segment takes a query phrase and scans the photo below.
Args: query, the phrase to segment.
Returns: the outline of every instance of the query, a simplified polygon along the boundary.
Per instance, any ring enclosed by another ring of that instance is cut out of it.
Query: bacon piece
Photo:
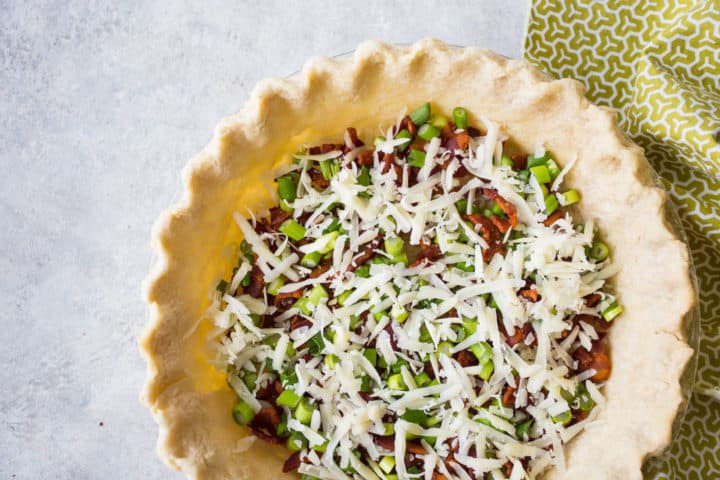
[[[312,155],[316,155],[330,152],[336,150],[343,151],[345,144],[323,144],[320,146],[316,146],[308,148],[308,154]]]
[[[406,451],[417,455],[424,455],[427,453],[424,447],[418,442],[412,441],[408,441],[406,444]]]
[[[394,441],[394,435],[390,435],[388,436],[374,436],[375,442],[377,445],[387,450],[394,452],[395,448]]]
[[[466,129],[466,130],[471,137],[478,137],[482,135],[481,131],[477,128],[472,126],[468,126]]]
[[[438,245],[431,243],[426,243],[423,241],[421,241],[419,250],[416,256],[415,261],[409,266],[416,266],[424,262],[431,261],[435,261],[439,259],[442,255],[442,254]]]
[[[307,172],[310,177],[312,186],[317,190],[324,190],[328,188],[330,181],[325,178],[320,170],[314,168],[307,171]]]
[[[281,224],[291,216],[291,213],[283,210],[279,207],[274,207],[270,209],[270,219],[269,223],[273,230],[277,230]]]
[[[324,274],[325,273],[330,269],[331,265],[328,261],[327,263],[323,263],[314,268],[309,275],[309,278],[316,278]]]
[[[278,379],[273,382],[268,383],[262,387],[259,388],[255,396],[258,400],[262,400],[272,402],[278,397],[283,390],[282,384]]]
[[[276,439],[276,427],[281,421],[280,413],[276,407],[271,406],[267,406],[261,408],[254,418],[250,425],[255,433],[262,433],[264,438],[268,439],[269,438]]]
[[[503,465],[502,470],[505,477],[509,479],[512,474],[513,468],[513,463],[510,461],[508,461],[504,464]]]
[[[503,392],[502,398],[502,402],[503,406],[510,407],[514,406],[515,402],[516,392],[517,389],[508,384],[507,384]],[[517,383],[517,378],[516,381]]]
[[[261,270],[256,263],[252,268],[250,275],[250,284],[244,289],[244,293],[246,293],[251,296],[255,298],[261,298],[264,287],[264,275]]]
[[[605,351],[604,344],[599,340],[593,342],[591,350],[588,352],[585,348],[581,347],[574,351],[572,357],[579,362],[577,372],[581,372],[593,368],[597,373],[591,378],[593,381],[600,382],[607,380],[611,372],[611,363],[609,358]]]
[[[282,469],[283,473],[287,473],[291,471],[297,470],[301,463],[300,451],[292,453],[285,462]]]
[[[512,335],[508,334],[504,327],[503,323],[499,322],[499,329],[502,334],[506,337],[506,343],[511,347],[523,342],[529,334],[533,332],[533,327],[529,322],[524,324],[521,328],[515,328]]]
[[[518,222],[517,210],[515,206],[510,202],[503,198],[496,190],[492,189],[482,189],[483,195],[490,199],[494,200],[502,210],[508,217],[511,226],[513,227],[517,226]]]
[[[446,148],[452,151],[459,150],[463,151],[468,148],[470,137],[467,132],[460,132],[448,138],[446,142]]]
[[[447,477],[444,475],[436,471],[434,471],[432,475],[432,476],[431,480],[447,480]]]
[[[274,304],[277,308],[285,310],[291,308],[294,303],[302,296],[302,289],[300,289],[290,292],[281,292],[276,295],[274,299]]]
[[[536,289],[531,287],[532,288],[524,288],[519,291],[518,294],[529,301],[534,303],[538,301],[541,297],[539,293],[538,293]]]
[[[590,325],[594,328],[597,333],[602,334],[606,333],[610,330],[611,323],[606,321],[598,316],[586,314],[579,314],[574,317],[574,321],[577,323],[581,322],[581,321]]]
[[[559,208],[553,212],[543,223],[545,226],[549,227],[551,226],[560,219],[564,217],[564,213],[566,213],[561,209]]]
[[[464,367],[473,366],[478,364],[478,361],[474,354],[467,350],[461,350],[456,353],[454,357],[459,364]]]
[[[480,232],[482,236],[488,244],[488,248],[483,249],[483,258],[487,263],[491,260],[495,253],[499,253],[504,254],[505,250],[505,246],[502,242],[502,234],[491,220],[480,213],[474,214],[464,216],[475,225],[480,225],[481,229]]]
[[[358,138],[356,129],[352,127],[350,127],[346,129],[348,136],[355,147],[359,147],[364,145],[364,142]]]
[[[595,307],[600,301],[602,297],[599,293],[593,293],[586,295],[584,298],[586,305],[591,308]]]
[[[380,245],[383,240],[383,237],[380,233],[375,239],[368,243],[361,253],[350,265],[347,270],[349,272],[354,272],[356,268],[368,261],[375,253],[375,251]]]
[[[499,216],[494,215],[489,218],[492,222],[498,229],[501,233],[505,233],[509,230],[511,226],[510,221]]]
[[[383,154],[382,161],[382,168],[381,173],[385,174],[389,172],[390,168],[394,166],[394,161],[395,157],[393,153],[389,153],[391,154]]]
[[[290,331],[293,331],[303,327],[308,327],[312,326],[312,322],[310,320],[299,315],[296,315],[291,318],[290,323]]]
[[[373,150],[364,150],[359,152],[356,158],[356,163],[360,166],[373,166]]]

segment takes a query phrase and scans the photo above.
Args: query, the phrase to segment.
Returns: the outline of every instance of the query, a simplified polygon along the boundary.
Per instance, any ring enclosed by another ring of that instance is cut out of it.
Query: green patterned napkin
[[[688,236],[699,284],[701,334],[697,376],[691,401],[677,437],[668,452],[645,465],[645,477],[660,479],[720,479],[720,1],[654,0],[596,1],[532,0],[524,49],[524,58],[555,77],[572,77],[585,83],[588,97],[596,103],[612,106],[618,111],[621,126],[641,146],[671,195]]]

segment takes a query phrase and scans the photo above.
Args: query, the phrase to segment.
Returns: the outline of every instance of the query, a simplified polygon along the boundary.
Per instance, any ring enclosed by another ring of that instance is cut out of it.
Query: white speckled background
[[[0,0],[0,279],[0,479],[143,479],[177,478],[154,455],[157,429],[148,410],[137,402],[146,370],[135,343],[146,319],[139,287],[150,262],[149,234],[154,217],[181,195],[180,169],[210,138],[215,121],[239,109],[256,81],[269,76],[284,76],[299,69],[306,57],[346,52],[366,38],[406,43],[428,35],[453,43],[485,46],[512,57],[519,57],[527,7],[526,0],[461,1],[421,2],[368,1],[364,2],[279,0],[257,2],[121,1],[117,2]]]

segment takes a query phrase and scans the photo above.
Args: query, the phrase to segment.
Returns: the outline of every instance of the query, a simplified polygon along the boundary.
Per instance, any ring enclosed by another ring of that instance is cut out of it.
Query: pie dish
[[[405,106],[420,104],[429,98],[446,110],[460,104],[499,123],[520,150],[531,151],[541,142],[560,159],[577,159],[566,180],[584,194],[577,211],[581,217],[595,219],[622,270],[614,277],[614,288],[621,293],[626,312],[608,336],[615,369],[604,387],[606,402],[597,420],[566,447],[566,467],[548,472],[548,478],[639,478],[643,458],[660,451],[669,442],[672,422],[683,399],[679,379],[692,350],[684,339],[684,319],[694,302],[686,248],[671,231],[664,216],[665,192],[655,187],[642,151],[627,140],[617,128],[613,112],[588,104],[578,83],[569,80],[551,81],[528,66],[479,49],[450,47],[434,40],[423,40],[409,47],[395,47],[373,42],[362,44],[351,58],[340,60],[318,59],[308,62],[300,75],[286,80],[270,80],[257,87],[244,111],[220,124],[212,142],[184,171],[186,194],[180,205],[163,215],[154,228],[154,243],[160,259],[145,285],[152,318],[141,345],[149,360],[149,379],[144,395],[160,426],[159,453],[170,465],[198,478],[278,478],[287,451],[252,439],[227,419],[236,395],[225,385],[225,374],[211,365],[206,339],[210,326],[199,321],[210,302],[206,293],[236,262],[228,246],[239,241],[240,233],[231,220],[233,213],[245,208],[257,212],[273,205],[271,193],[274,170],[287,163],[301,144],[336,134],[344,124],[370,128],[381,121],[390,122]]]

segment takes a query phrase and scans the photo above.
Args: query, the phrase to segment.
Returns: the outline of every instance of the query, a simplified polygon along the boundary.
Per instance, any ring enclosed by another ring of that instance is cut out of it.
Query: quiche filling
[[[227,416],[267,441],[286,445],[290,454],[283,471],[297,471],[307,479],[417,479],[534,478],[553,465],[563,468],[563,445],[592,422],[604,400],[599,387],[610,375],[611,363],[602,338],[623,309],[603,287],[617,269],[609,260],[609,247],[597,239],[592,220],[575,224],[567,207],[580,201],[580,193],[560,186],[573,161],[562,167],[540,146],[530,155],[502,153],[507,136],[494,124],[481,116],[482,130],[469,125],[469,113],[456,107],[449,118],[433,112],[427,102],[365,144],[352,127],[345,130],[343,143],[308,146],[277,177],[278,204],[262,219],[235,212],[234,219],[244,235],[235,272],[218,284],[207,317],[213,321],[218,364],[227,369],[227,380],[239,399]]]

